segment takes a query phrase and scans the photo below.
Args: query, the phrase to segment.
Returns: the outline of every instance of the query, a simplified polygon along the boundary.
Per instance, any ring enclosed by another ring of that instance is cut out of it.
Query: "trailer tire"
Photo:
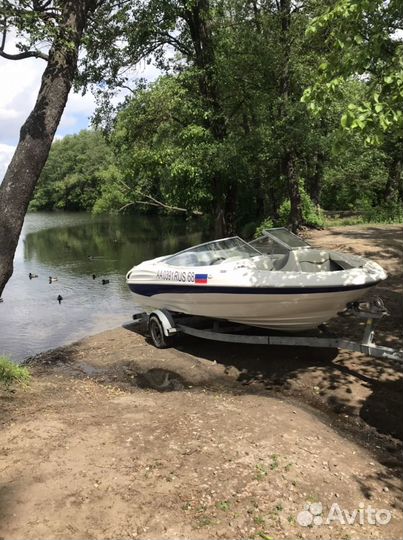
[[[152,342],[155,347],[159,349],[163,349],[168,348],[172,346],[174,342],[174,336],[165,336],[162,324],[158,317],[155,315],[151,315],[149,319],[148,328]]]

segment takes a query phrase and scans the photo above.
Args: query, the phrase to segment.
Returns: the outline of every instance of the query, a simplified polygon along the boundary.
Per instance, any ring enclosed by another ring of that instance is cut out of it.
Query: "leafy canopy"
[[[339,0],[313,20],[307,30],[307,35],[315,42],[322,41],[325,57],[319,65],[315,82],[305,91],[303,99],[313,111],[321,113],[327,101],[337,94],[343,82],[352,78],[362,81],[368,87],[367,98],[354,102],[350,102],[341,119],[342,127],[351,130],[373,130],[368,136],[367,142],[378,142],[384,133],[401,131],[403,126],[403,4],[400,0]]]

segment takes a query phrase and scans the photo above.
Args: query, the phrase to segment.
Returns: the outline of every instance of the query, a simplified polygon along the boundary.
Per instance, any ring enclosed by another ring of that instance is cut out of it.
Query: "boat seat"
[[[294,251],[290,251],[287,257],[287,255],[283,256],[283,258],[276,261],[275,266],[276,270],[285,271],[295,272],[300,271],[299,261],[298,260],[296,256],[296,252]]]
[[[337,271],[342,269],[341,266],[331,259],[329,253],[323,252],[316,252],[314,251],[307,254],[301,253],[298,258],[301,271],[306,272],[322,272]]]
[[[300,267],[303,272],[320,272],[325,271],[340,270],[337,264],[329,260],[320,262],[304,261],[300,261]]]
[[[341,270],[341,267],[335,261],[331,260],[329,253],[311,250],[306,250],[302,251],[290,251],[288,255],[277,261],[274,261],[274,267],[276,270],[294,272],[311,272],[309,273]]]
[[[271,257],[273,264],[273,270],[279,270],[283,268],[286,263],[288,259],[288,254],[280,254],[282,255],[276,254],[272,254]]]

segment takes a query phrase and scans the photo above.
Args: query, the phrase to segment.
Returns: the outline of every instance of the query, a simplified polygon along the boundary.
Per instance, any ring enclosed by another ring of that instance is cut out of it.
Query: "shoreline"
[[[295,347],[258,347],[254,345],[245,357],[254,361],[268,355],[267,351],[274,350],[282,359],[281,374],[268,374],[267,379],[259,372],[243,378],[245,367],[242,363],[240,370],[232,366],[234,376],[231,384],[239,379],[243,385],[258,383],[267,390],[283,396],[302,406],[307,406],[321,415],[325,415],[348,436],[357,437],[363,441],[373,440],[367,445],[375,447],[380,441],[384,441],[386,445],[399,447],[403,438],[403,414],[393,415],[383,430],[382,412],[375,411],[376,418],[372,418],[373,429],[367,430],[367,422],[362,421],[362,408],[358,404],[359,400],[365,401],[368,393],[363,390],[365,384],[355,381],[346,392],[356,397],[349,400],[343,395],[341,389],[330,386],[330,390],[337,390],[337,396],[328,391],[324,393],[317,383],[320,378],[326,376],[331,379],[331,369],[327,366],[327,373],[323,373],[320,365],[325,358],[325,363],[337,362],[340,368],[359,380],[365,380],[365,373],[369,364],[373,373],[383,373],[383,379],[393,385],[395,363],[385,360],[370,358],[364,362],[364,367],[360,365],[364,355],[347,351],[308,349],[299,349]],[[307,239],[314,246],[323,242],[328,249],[356,252],[363,250],[376,261],[386,266],[389,276],[384,285],[377,287],[386,296],[387,306],[391,311],[391,315],[382,319],[376,329],[377,343],[398,348],[403,348],[403,339],[398,330],[403,324],[403,288],[400,284],[403,280],[403,236],[395,238],[395,231],[403,232],[403,226],[397,225],[386,226],[352,226],[332,227],[321,231],[311,230],[306,235]],[[33,364],[38,365],[43,359],[66,357],[72,351],[107,335],[112,342],[126,330],[131,331],[131,321],[125,321],[120,325],[84,336],[80,338],[25,358],[22,364],[29,366]],[[199,351],[207,350],[206,358],[214,357],[214,348],[221,349],[214,362],[220,363],[229,348],[233,353],[238,349],[238,345],[221,344],[183,337],[177,349],[186,353],[186,344],[190,345],[190,354],[199,359]],[[331,320],[329,326],[330,331],[351,339],[360,339],[362,335],[363,322],[356,319],[347,319],[339,318]],[[298,369],[298,359],[302,350],[302,359],[309,358],[311,373],[291,378],[291,383],[285,379],[294,369]],[[148,354],[151,360],[158,352],[150,343]],[[385,245],[380,254],[378,245],[383,241]],[[389,259],[385,262],[383,250],[388,252]],[[400,424],[402,429],[393,429]],[[94,371],[90,367],[90,374],[94,375]],[[312,385],[311,391],[305,390]],[[344,419],[340,421],[344,411]],[[357,238],[362,241],[357,244]],[[180,346],[183,341],[185,347]],[[255,354],[257,348],[261,349]]]
[[[158,538],[281,538],[400,538],[403,522],[402,504],[401,457],[403,434],[403,375],[390,362],[345,351],[215,343],[184,336],[175,348],[160,350],[150,345],[144,335],[129,325],[105,331],[29,358],[27,363],[33,374],[31,386],[11,394],[0,393],[2,437],[0,500],[0,536],[11,539]],[[389,268],[390,276],[382,289],[392,316],[381,320],[378,329],[379,342],[397,347],[400,341],[402,290],[402,236],[390,230],[362,230],[358,241],[356,228],[351,232],[319,231],[328,248],[360,249]],[[305,528],[298,523],[298,514],[314,502],[323,504],[324,516],[335,503],[351,513],[362,504],[392,512],[392,519],[386,526],[372,526],[368,523]],[[331,329],[354,339],[362,327],[353,328],[350,320],[333,321]],[[157,390],[169,375],[167,391]]]
[[[388,434],[381,434],[358,413],[353,415],[353,404],[361,411],[360,399],[352,390],[359,381],[346,381],[342,375],[346,359],[301,354],[290,359],[290,351],[272,350],[273,359],[261,370],[263,347],[251,354],[246,347],[205,347],[191,340],[183,342],[180,349],[156,350],[141,335],[120,327],[38,356],[30,365],[33,375],[31,387],[2,400],[2,438],[7,454],[2,456],[3,483],[0,511],[0,535],[9,538],[174,538],[250,538],[262,532],[267,536],[304,538],[304,529],[295,520],[306,503],[320,501],[327,512],[334,502],[351,511],[361,503],[393,511],[393,519],[388,527],[338,526],[332,528],[332,539],[398,537],[403,524],[401,505],[401,442]],[[348,410],[332,410],[334,395],[351,396]],[[168,372],[175,380],[175,386],[165,393],[154,389]],[[323,538],[323,528],[309,529],[310,538]],[[287,359],[287,378],[281,378],[278,371]],[[341,366],[340,380],[335,379],[334,366]],[[337,381],[338,389],[329,388]]]

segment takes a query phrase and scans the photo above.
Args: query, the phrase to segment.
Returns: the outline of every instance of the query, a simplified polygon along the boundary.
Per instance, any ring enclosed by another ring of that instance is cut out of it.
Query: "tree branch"
[[[160,32],[160,35],[165,42],[173,47],[186,56],[190,56],[192,55],[192,51],[188,48],[176,38],[173,36],[168,32]]]
[[[189,210],[185,208],[182,208],[174,206],[168,205],[160,201],[149,195],[139,192],[139,195],[150,200],[144,201],[133,201],[126,204],[117,210],[120,212],[128,207],[136,204],[140,204],[149,205],[162,208],[169,210],[180,212],[189,213],[195,215],[202,215],[202,212],[195,210]]]
[[[131,202],[126,204],[117,210],[120,212],[127,208],[128,207],[137,204],[152,205],[150,206],[161,207],[167,209],[178,211],[186,212],[187,214],[188,210],[186,209],[180,208],[167,205],[159,201],[158,202],[146,201],[133,201]],[[143,196],[147,197],[149,196],[145,195]]]
[[[124,89],[128,90],[133,95],[135,95],[135,91],[131,88],[128,86],[124,84],[123,84],[119,86],[123,89]]]
[[[137,202],[130,203],[128,204],[140,204],[149,205],[166,209],[176,211],[178,211],[191,214],[195,216],[200,216],[204,214],[200,211],[196,210],[190,210],[173,206],[167,205],[159,201],[155,202],[147,201],[135,201]],[[124,205],[127,206],[129,205]]]
[[[48,55],[45,54],[39,51],[28,51],[16,54],[9,54],[0,49],[0,57],[2,57],[9,60],[19,60],[29,58],[39,58],[48,61],[49,59]]]
[[[135,201],[128,203],[123,206],[117,210],[119,211],[117,212],[120,212],[127,208],[128,207],[133,205],[136,204],[136,201]]]
[[[3,24],[2,39],[0,49],[0,51],[4,51],[5,43],[6,43],[7,29],[7,19],[5,18],[4,17]]]
[[[126,188],[128,192],[132,191],[132,190],[123,180],[119,179],[117,180]]]
[[[3,27],[1,43],[0,48],[0,56],[8,60],[19,60],[29,58],[40,58],[48,62],[49,57],[44,53],[40,51],[27,51],[15,54],[10,54],[5,52],[4,50],[6,42],[7,32],[7,20],[5,17],[3,20]]]
[[[151,201],[153,205],[156,205],[161,207],[164,208],[177,211],[188,213],[189,211],[188,209],[172,206],[166,204],[160,201],[159,201],[150,195],[147,195],[140,192],[140,195]]]
[[[133,201],[126,204],[117,210],[120,212],[126,208],[132,205],[139,204],[144,204],[158,207],[170,210],[181,212],[190,213],[194,215],[202,215],[202,212],[195,210],[189,210],[185,208],[182,208],[174,206],[168,205],[156,199],[150,195],[145,194],[140,191],[136,192],[142,197],[150,200],[146,201]],[[121,183],[129,193],[133,190],[122,180],[118,179],[119,183]]]

